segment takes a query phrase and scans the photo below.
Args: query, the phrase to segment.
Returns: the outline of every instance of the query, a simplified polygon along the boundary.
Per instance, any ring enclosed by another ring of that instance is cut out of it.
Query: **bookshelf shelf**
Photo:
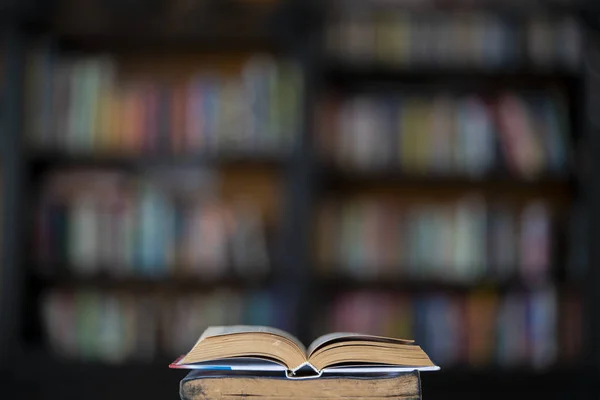
[[[555,284],[550,280],[545,280],[535,283],[529,283],[518,277],[514,276],[506,278],[482,278],[467,280],[450,279],[446,280],[438,278],[423,278],[392,276],[367,278],[361,278],[337,275],[333,276],[320,277],[320,283],[327,288],[328,291],[337,290],[343,291],[348,290],[372,290],[396,292],[411,292],[415,293],[432,292],[463,292],[487,289],[496,291],[519,290],[525,290],[542,286]],[[568,287],[572,284],[564,284]]]
[[[212,52],[225,52],[246,51],[250,49],[272,48],[281,46],[280,38],[273,34],[274,24],[282,12],[277,2],[251,2],[235,0],[220,4],[209,2],[197,2],[185,8],[185,12],[169,10],[168,2],[156,1],[150,5],[146,3],[121,5],[92,0],[90,5],[83,5],[76,2],[68,1],[59,8],[60,18],[51,22],[55,36],[67,47],[83,48],[87,50],[133,51],[134,53],[147,52],[155,53],[165,51],[171,53],[175,51],[201,50]],[[93,6],[96,12],[90,12]]]
[[[65,31],[57,34],[54,39],[64,48],[70,50],[84,50],[88,52],[104,51],[109,50],[114,53],[141,54],[162,54],[166,55],[184,52],[200,51],[215,54],[225,54],[238,51],[242,52],[251,49],[265,49],[278,51],[281,45],[278,41],[274,41],[267,33],[254,31],[235,35],[219,32],[191,32],[179,34],[166,34],[158,32],[149,34],[138,30],[129,31],[124,29],[107,36],[99,32],[85,35],[76,30]]]
[[[386,66],[367,62],[354,64],[340,60],[327,60],[324,65],[322,78],[327,82],[355,86],[367,82],[394,82],[430,86],[435,83],[450,83],[459,88],[467,88],[471,86],[478,88],[505,88],[509,86],[521,88],[547,86],[552,84],[573,85],[581,81],[582,75],[576,71],[561,69],[537,69],[533,67],[506,67],[493,69],[489,68],[468,66],[440,67],[417,66],[413,67],[400,67]]]
[[[426,14],[433,11],[454,12],[477,12],[496,13],[500,15],[508,15],[514,17],[525,17],[535,15],[542,12],[546,15],[554,15],[563,16],[566,14],[574,14],[585,11],[589,8],[585,1],[557,1],[553,0],[540,2],[536,1],[493,1],[493,0],[474,2],[465,0],[453,1],[448,1],[430,0],[428,1],[415,3],[407,2],[372,2],[365,7],[366,10],[370,10],[394,12],[406,12],[413,15]]]
[[[46,287],[57,287],[75,289],[91,288],[102,290],[114,290],[125,289],[133,291],[146,292],[159,290],[177,292],[204,292],[211,289],[224,288],[246,289],[261,288],[272,282],[271,276],[261,277],[250,277],[246,278],[231,276],[225,277],[205,278],[197,276],[153,277],[118,277],[106,275],[96,275],[84,277],[71,274],[60,274],[56,275],[36,277],[36,281]]]
[[[342,168],[325,165],[322,170],[328,184],[335,188],[348,187],[359,185],[393,185],[420,188],[426,187],[465,188],[498,188],[551,189],[570,190],[575,179],[569,174],[543,173],[530,179],[515,176],[506,171],[491,172],[479,177],[458,174],[450,175],[421,175],[404,172],[400,169],[385,168],[379,169],[365,170],[346,168]]]
[[[57,152],[32,152],[28,161],[35,168],[44,169],[58,167],[80,167],[103,168],[138,169],[160,166],[196,166],[243,167],[280,168],[286,165],[287,159],[284,155],[239,153],[208,154],[192,154],[170,155],[166,154],[130,155],[109,155],[95,154],[91,155],[81,154],[68,154]]]

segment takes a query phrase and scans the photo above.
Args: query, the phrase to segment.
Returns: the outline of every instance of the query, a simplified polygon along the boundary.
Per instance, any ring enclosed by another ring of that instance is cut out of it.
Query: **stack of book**
[[[241,371],[223,372],[217,368],[222,365],[218,365],[212,370],[191,371],[180,383],[180,395],[182,400],[226,400],[247,396],[257,399],[338,399],[352,398],[358,400],[421,399],[421,388],[419,371],[406,372],[378,373],[370,373],[366,371],[360,374],[331,374],[325,378],[294,380],[284,377],[281,372],[275,374],[261,371]],[[229,368],[226,364],[223,368]]]
[[[270,270],[269,252],[267,248],[266,225],[259,209],[246,202],[227,202],[220,200],[212,187],[214,178],[199,171],[178,170],[174,171],[159,169],[137,177],[117,172],[80,170],[54,173],[45,180],[37,213],[36,232],[40,272],[50,274],[67,270],[79,275],[93,276],[102,273],[117,277],[137,275],[156,278],[175,275],[217,278],[235,274],[239,277],[262,277]]]
[[[370,170],[394,167],[411,174],[441,174],[479,176],[502,170],[519,177],[532,178],[544,173],[563,174],[567,168],[569,129],[569,119],[565,99],[555,94],[541,92],[535,95],[522,96],[515,93],[506,93],[493,98],[486,98],[476,95],[455,96],[447,95],[430,96],[422,95],[369,96],[365,95],[341,99],[331,97],[325,101],[318,115],[318,141],[324,157],[344,167]]]
[[[437,203],[432,202],[405,206],[381,200],[358,200],[339,203],[334,201],[324,205],[319,215],[318,236],[320,274],[345,275],[366,279],[399,276],[416,279],[470,282],[486,279],[509,279],[519,276],[524,281],[534,283],[548,281],[552,256],[552,223],[550,206],[540,201],[535,201],[519,206],[497,202],[487,205],[482,198],[473,195],[453,202]]]
[[[287,398],[302,399],[341,399],[345,398],[366,399],[388,399],[392,398],[421,399],[419,371],[435,371],[439,369],[421,348],[411,340],[391,338],[354,333],[334,333],[318,337],[306,348],[298,339],[286,332],[264,326],[216,326],[207,328],[189,352],[172,363],[170,368],[195,369],[180,384],[180,395],[183,400],[218,399],[227,399],[250,396],[256,398],[281,399]]]
[[[550,17],[540,13],[528,18],[511,18],[499,13],[480,11],[450,11],[428,10],[424,12],[394,9],[390,7],[370,7],[362,1],[359,7],[340,7],[327,29],[325,43],[328,53],[336,59],[361,64],[376,64],[409,68],[418,66],[437,67],[474,67],[484,69],[515,68],[527,66],[537,68],[574,70],[580,64],[582,51],[582,35],[577,20],[573,16],[563,15]]]
[[[54,290],[46,293],[40,301],[45,332],[50,346],[57,354],[70,359],[116,363],[135,360],[150,362],[162,357],[174,358],[189,349],[197,339],[197,334],[210,325],[240,323],[282,325],[285,312],[270,293],[262,291],[245,293],[223,289],[206,294],[156,293],[145,293],[128,294],[122,291],[108,292],[81,289],[76,291]]]
[[[248,60],[238,75],[224,76],[200,70],[188,78],[175,80],[138,77],[134,79],[119,76],[117,62],[108,56],[70,58],[57,55],[47,46],[31,53],[28,67],[27,82],[28,136],[33,147],[42,150],[54,150],[89,155],[122,153],[126,154],[239,153],[255,155],[272,155],[287,151],[292,146],[300,125],[302,97],[302,78],[298,67],[290,62],[278,62],[267,56],[257,56]]]
[[[354,332],[363,332],[396,337],[414,337],[440,365],[447,366],[459,365],[516,367],[531,366],[538,368],[547,368],[555,366],[557,362],[567,364],[577,362],[582,353],[582,311],[579,298],[573,294],[558,296],[553,289],[543,288],[529,292],[519,291],[498,292],[489,290],[474,291],[462,294],[450,293],[402,295],[382,292],[360,291],[341,294],[332,302],[330,312],[324,318],[325,323],[316,328],[320,332],[331,330]]]

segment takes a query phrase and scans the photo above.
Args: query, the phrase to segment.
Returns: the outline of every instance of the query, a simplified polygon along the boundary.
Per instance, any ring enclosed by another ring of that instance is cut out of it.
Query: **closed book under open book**
[[[215,371],[191,371],[180,383],[180,395],[182,400],[231,400],[243,398],[258,398],[272,400],[295,399],[321,399],[386,400],[400,399],[405,400],[417,400],[421,398],[421,389],[419,371],[401,373],[377,373],[358,376],[338,375],[334,374],[325,376],[319,379],[297,380],[287,379],[281,375],[265,374],[256,375],[246,372],[239,372],[223,374]]]

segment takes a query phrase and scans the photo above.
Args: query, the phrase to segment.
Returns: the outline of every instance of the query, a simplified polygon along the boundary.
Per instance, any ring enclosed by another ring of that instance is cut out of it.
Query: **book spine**
[[[203,121],[204,117],[203,112],[204,111],[203,106],[202,77],[196,77],[186,86],[186,102],[187,106],[186,113],[186,142],[189,150],[197,154],[205,145],[203,134]]]
[[[436,363],[449,366],[466,365],[479,368],[494,365],[513,368],[529,366],[539,370],[551,368],[558,362],[571,362],[581,356],[581,326],[580,299],[573,296],[560,299],[551,287],[544,286],[527,292],[511,291],[499,291],[488,289],[473,290],[462,293],[430,293],[415,295],[384,294],[370,290],[354,291],[345,291],[334,297],[328,318],[323,318],[318,330],[349,331],[361,331],[396,337],[414,337]],[[569,347],[563,356],[559,350],[565,342]],[[573,323],[572,328],[563,330],[567,323]],[[558,336],[558,331],[569,334],[562,337]]]
[[[509,173],[519,178],[533,179],[549,172],[558,174],[564,171],[565,157],[564,137],[569,133],[564,120],[568,114],[562,108],[560,98],[550,92],[535,96],[510,93],[493,98],[484,98],[473,93],[462,97],[445,95],[430,96],[407,93],[401,98],[360,94],[341,100],[332,95],[324,103],[323,117],[317,118],[319,129],[326,136],[332,136],[334,140],[321,140],[317,145],[326,157],[345,169],[363,171],[382,170],[417,176],[433,174],[437,176],[452,175],[468,178],[484,179],[490,175]],[[547,111],[558,109],[553,115]],[[332,102],[337,107],[329,107]]]
[[[412,68],[424,67],[437,68],[467,67],[488,69],[511,68],[524,65],[539,69],[570,68],[580,65],[582,49],[581,28],[573,17],[551,18],[547,16],[537,16],[527,21],[520,21],[489,11],[477,11],[452,13],[430,12],[425,15],[406,10],[388,8],[383,12],[371,12],[365,7],[348,7],[337,15],[336,22],[328,24],[326,31],[326,47],[328,54],[341,63],[357,63]]]

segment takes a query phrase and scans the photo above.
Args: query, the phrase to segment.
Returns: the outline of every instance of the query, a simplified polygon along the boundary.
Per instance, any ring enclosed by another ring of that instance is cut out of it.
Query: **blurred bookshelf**
[[[598,190],[589,172],[594,163],[589,128],[591,87],[584,66],[586,31],[579,2],[431,1],[424,2],[256,0],[128,3],[65,0],[32,8],[41,10],[11,27],[11,68],[7,69],[6,98],[19,99],[7,123],[8,189],[14,191],[3,211],[13,215],[4,225],[2,245],[15,251],[2,254],[11,288],[10,303],[17,328],[3,339],[15,380],[34,398],[73,398],[82,392],[94,398],[123,398],[146,395],[126,389],[142,385],[148,396],[176,396],[180,375],[166,365],[191,345],[206,325],[243,323],[272,325],[291,331],[307,342],[327,331],[356,331],[415,338],[443,370],[423,377],[426,398],[529,397],[542,394],[547,398],[596,398],[599,388],[591,381],[600,369],[600,354],[591,356],[600,331],[600,319],[592,310],[598,305],[591,221],[597,220],[593,193]]]
[[[329,331],[368,331],[415,338],[451,371],[424,377],[424,388],[441,389],[444,397],[476,398],[494,386],[495,397],[538,395],[548,389],[552,398],[568,397],[563,386],[551,384],[551,375],[582,377],[586,319],[581,292],[587,286],[582,279],[585,262],[572,253],[588,252],[568,238],[586,230],[578,204],[586,196],[577,152],[582,143],[582,38],[575,9],[538,2],[533,6],[493,2],[436,2],[393,4],[386,2],[338,2],[330,8],[324,24],[324,39],[318,66],[313,138],[318,170],[313,279],[321,283],[320,297],[313,302],[322,315],[316,321],[313,336]],[[478,388],[458,394],[461,378]],[[529,391],[517,381],[532,382],[538,379],[545,381]],[[529,134],[537,144],[525,151]],[[519,132],[517,141],[509,145],[511,132]],[[562,44],[554,47],[552,37],[562,37]],[[542,163],[530,170],[534,161],[538,154]],[[554,109],[544,116],[546,106]]]

